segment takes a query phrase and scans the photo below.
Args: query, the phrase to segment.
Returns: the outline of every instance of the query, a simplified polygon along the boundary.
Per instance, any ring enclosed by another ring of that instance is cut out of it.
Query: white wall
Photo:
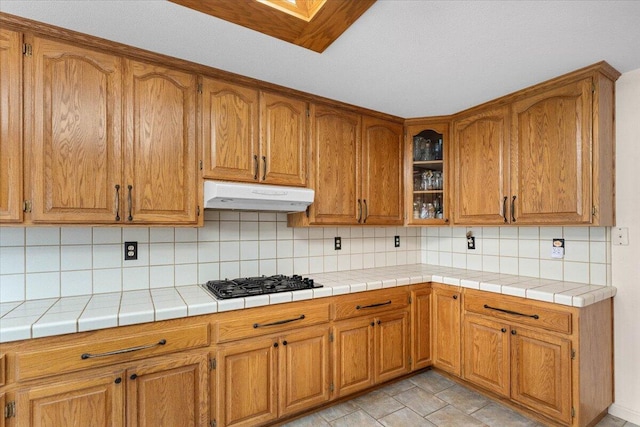
[[[610,409],[610,413],[640,425],[640,241],[640,68],[622,75],[616,84],[616,170],[617,226],[629,228],[629,246],[612,246],[612,280],[618,291],[614,300],[615,308],[614,316],[615,334],[615,402]]]

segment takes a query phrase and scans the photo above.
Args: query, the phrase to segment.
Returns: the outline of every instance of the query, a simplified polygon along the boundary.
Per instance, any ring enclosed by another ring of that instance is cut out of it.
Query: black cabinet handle
[[[114,383],[116,384],[120,384],[122,382],[122,378],[120,377],[119,377],[115,379]]]
[[[259,168],[258,156],[256,155],[254,155],[254,180],[258,180]]]
[[[360,223],[362,218],[362,203],[360,199],[359,198],[357,202],[358,204],[358,213],[357,222]]]
[[[288,343],[285,339],[282,344],[283,344],[285,347]]]
[[[356,310],[366,309],[379,307],[382,306],[389,305],[393,302],[391,300],[384,302],[380,303],[376,303],[364,306],[358,305],[356,306]]]
[[[516,330],[511,330],[511,334],[514,335],[518,334],[517,333]]]
[[[276,348],[279,346],[277,342],[273,344],[273,347]]]
[[[509,310],[493,307],[490,306],[486,304],[484,304],[484,308],[509,314],[532,318],[537,320],[538,318],[539,320],[539,315],[535,314],[531,315]]]
[[[375,326],[375,324],[376,323],[372,322],[371,321],[370,326],[374,327],[372,326]]]
[[[128,221],[132,221],[133,220],[132,213],[132,190],[133,186],[132,185],[128,185]]]
[[[138,377],[137,374],[132,374],[130,377],[131,380],[134,380]]]
[[[280,325],[296,321],[305,319],[305,315],[303,314],[299,316],[300,317],[290,319],[286,319],[273,322],[264,324],[261,324],[257,323],[253,324],[253,328],[256,329],[262,327],[266,327]]]
[[[515,213],[515,201],[517,197],[517,196],[514,195],[512,198],[511,205],[511,219],[512,223],[514,223],[516,222]]]
[[[366,221],[368,217],[368,207],[366,199],[363,199],[363,203],[364,205],[365,211],[363,219],[363,224],[367,222]]]
[[[502,328],[501,331],[502,333],[506,333],[507,329],[506,328]]]
[[[165,345],[167,343],[166,339],[162,339],[156,343],[152,344],[133,347],[103,353],[93,354],[89,353],[85,353],[81,355],[81,359],[86,360],[86,359],[103,357],[121,354],[143,350],[153,348],[153,347]]]
[[[266,180],[267,165],[267,161],[266,156],[262,156],[263,166],[263,170],[262,181]]]
[[[458,295],[456,294],[451,297],[455,300],[459,299],[458,298]]]
[[[120,212],[120,206],[119,208],[120,202],[120,193],[119,195],[120,185],[118,184],[116,185],[115,186],[115,207],[116,213],[115,220],[118,221],[121,219],[119,214]]]
[[[504,223],[507,223],[508,221],[506,210],[506,203],[508,198],[506,195],[503,199],[502,215],[504,219]]]

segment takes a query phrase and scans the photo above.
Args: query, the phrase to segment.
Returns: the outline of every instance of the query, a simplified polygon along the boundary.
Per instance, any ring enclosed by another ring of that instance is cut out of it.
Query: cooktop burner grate
[[[267,276],[243,278],[208,281],[205,286],[216,298],[225,299],[267,294],[317,288],[322,287],[322,285],[316,285],[312,279],[302,277],[298,275],[289,276],[281,275],[275,275],[273,276]]]

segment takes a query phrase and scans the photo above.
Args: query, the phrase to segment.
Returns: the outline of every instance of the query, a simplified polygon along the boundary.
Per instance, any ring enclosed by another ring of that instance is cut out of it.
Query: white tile
[[[163,265],[161,266],[153,266],[149,267],[149,288],[161,288],[175,285],[174,278],[174,265]]]
[[[518,227],[500,227],[499,230],[499,235],[501,240],[504,239],[518,239]]]
[[[287,226],[286,222],[283,223],[279,222],[276,225],[276,235],[278,240],[285,239],[293,239],[293,229],[288,227]]]
[[[0,274],[4,275],[7,274],[17,274],[25,272],[25,249],[22,245],[21,247],[0,247]]]
[[[437,265],[439,262],[439,252],[435,251],[427,251],[427,255],[426,262],[429,264]]]
[[[203,227],[197,229],[198,239],[199,242],[215,242],[219,241],[219,222],[205,221]]]
[[[119,245],[100,245],[92,245],[93,253],[93,268],[116,268],[122,266],[122,260],[124,256],[124,249]]]
[[[218,312],[222,312],[240,309],[244,308],[245,304],[245,298],[232,298],[234,299],[217,300]]]
[[[561,294],[555,294],[554,297],[554,301],[555,303],[569,306],[572,306],[573,302],[573,296],[569,295]]]
[[[294,241],[295,240],[302,240],[307,241],[309,238],[309,229],[307,228],[301,227],[303,228],[292,228]]]
[[[175,243],[175,264],[184,264],[193,263],[198,261],[198,244],[195,242],[188,242],[182,243]]]
[[[500,235],[500,227],[483,227],[482,230],[483,235],[482,233],[484,239],[499,239]]]
[[[308,256],[303,258],[294,258],[293,263],[294,261],[294,273],[300,275],[308,275],[309,273],[309,260]]]
[[[250,260],[244,261],[244,260],[240,262],[240,272],[239,277],[254,277],[260,275],[259,268],[259,260]]]
[[[165,265],[174,264],[175,260],[175,245],[172,243],[149,243],[149,265]]]
[[[258,216],[260,222],[267,221],[271,221],[275,222],[277,218],[275,212],[260,212],[259,211]]]
[[[519,239],[534,240],[538,240],[540,235],[539,231],[539,227],[518,227],[518,235]]]
[[[223,210],[219,212],[220,214],[220,221],[229,221],[238,222],[240,218],[240,213],[237,211],[229,211]]]
[[[143,323],[150,322],[154,321],[155,318],[153,309],[148,309],[132,312],[127,311],[123,312],[121,311],[118,316],[118,322],[119,326],[138,324]]]
[[[452,265],[452,254],[449,252],[439,252],[439,264],[440,266],[451,267]]]
[[[554,294],[546,291],[534,288],[535,289],[528,289],[526,292],[526,297],[529,298],[536,300],[549,302],[553,302],[554,298]]]
[[[324,287],[320,288],[316,288],[312,290],[313,292],[313,298],[318,298],[327,297],[332,295],[332,288],[328,287]]]
[[[214,210],[210,209],[205,209],[204,212],[204,217],[205,221],[216,221],[216,222],[220,220],[220,215],[219,211]]]
[[[219,263],[198,263],[198,283],[204,283],[209,280],[216,280],[220,279],[220,272]]]
[[[60,228],[56,227],[31,227],[26,229],[26,246],[41,246],[60,245]]]
[[[259,240],[259,222],[240,222],[240,240]]]
[[[276,240],[269,240],[263,241],[261,240],[259,244],[259,259],[275,259],[277,256],[276,247],[277,249]]]
[[[0,275],[0,302],[21,301],[25,299],[25,294],[26,290],[25,285],[25,274],[17,274],[15,275]]]
[[[482,246],[482,255],[500,255],[500,240],[491,238],[483,238],[480,243]]]
[[[0,246],[25,246],[25,228],[19,227],[14,228],[10,227],[2,227],[0,230]]]
[[[26,246],[25,265],[26,273],[44,272],[51,271],[60,271],[60,246]]]
[[[121,238],[122,232],[122,228],[99,227],[95,227],[92,229],[93,239],[93,244],[119,244],[122,242]]]
[[[480,282],[479,286],[480,290],[497,293],[501,293],[502,291],[502,285],[497,284],[489,282]]]
[[[589,230],[589,238],[591,242],[597,241],[600,242],[604,242],[607,240],[606,237],[606,228],[604,227],[590,227]]]
[[[293,240],[281,240],[277,240],[276,249],[277,258],[289,258],[293,257]]]
[[[600,285],[604,286],[608,285],[607,274],[607,267],[605,264],[601,264],[591,263],[590,266],[590,279],[589,284]]]
[[[240,265],[239,261],[233,261],[229,262],[220,262],[220,277],[226,279],[234,279],[240,277]]]
[[[99,294],[113,292],[122,292],[122,270],[118,268],[119,269],[95,269],[92,271],[93,275],[93,294]]]
[[[452,231],[451,227],[438,227],[439,235],[441,237],[452,237]]]
[[[564,261],[571,261],[582,262],[589,263],[589,252],[590,246],[589,242],[585,241],[565,241],[565,254]]]
[[[535,240],[523,239],[521,238],[518,242],[518,256],[522,258],[539,258],[540,250],[540,240]]]
[[[220,242],[234,241],[238,241],[240,237],[240,223],[237,221],[220,221]]]
[[[122,242],[128,242],[149,243],[149,228],[145,227],[133,227],[129,228],[122,228]]]
[[[518,274],[522,276],[535,277],[535,278],[540,277],[540,260],[537,259],[519,258],[518,263]]]
[[[252,241],[244,241],[240,242],[240,260],[257,260],[259,257],[259,242],[256,240]]]
[[[259,222],[259,240],[275,240],[277,236],[277,230],[276,232],[277,227],[275,222]]]
[[[451,252],[453,247],[452,238],[447,236],[443,237],[441,237],[439,241],[439,251],[444,252]]]
[[[123,291],[137,290],[144,289],[148,289],[150,284],[149,281],[149,267],[133,267],[129,268],[122,268],[122,279],[123,277],[122,287]]]
[[[78,332],[102,329],[114,327],[118,326],[118,315],[117,310],[109,309],[93,309],[95,310],[85,311],[78,320]]]
[[[589,283],[589,276],[590,272],[588,263],[564,261],[564,275],[563,280],[567,281],[583,283]]]
[[[20,340],[27,339],[31,338],[31,322],[26,322],[21,318],[15,318],[13,319],[4,319],[0,327],[0,342],[7,342]]]
[[[502,285],[501,290],[502,294],[520,297],[525,298],[526,296],[526,291],[524,288],[518,287],[511,285]]]
[[[33,325],[32,330],[32,337],[36,338],[77,332],[77,315],[71,316],[71,317],[67,314],[61,314],[59,315],[46,315]]]
[[[277,259],[277,274],[291,275],[294,273],[293,264],[293,259],[291,258],[281,258]]]
[[[506,239],[500,238],[500,257],[518,257],[519,242],[518,240],[510,239]]]
[[[60,247],[60,268],[62,271],[92,269],[92,247],[89,245],[66,245]]]
[[[518,262],[518,258],[512,257],[500,256],[500,273],[505,274],[512,274],[517,275],[519,266]]]
[[[292,301],[298,301],[312,299],[313,297],[313,290],[309,289],[305,289],[303,290],[299,290],[295,292],[292,293]]]
[[[337,257],[337,270],[340,271],[347,271],[352,269],[350,255],[346,254]],[[387,259],[387,262],[389,262],[389,259]]]
[[[32,300],[56,297],[60,297],[60,272],[47,272],[45,273],[29,273],[25,275],[26,281],[26,300]]]
[[[607,249],[608,243],[603,241],[591,241],[589,244],[589,261],[592,263],[607,263]]]
[[[271,294],[269,296],[269,304],[277,304],[291,302],[293,297],[294,292],[281,292],[277,293]]]
[[[553,239],[559,238],[563,238],[563,227],[540,227],[540,240],[548,240],[550,245]],[[544,245],[544,241],[542,244]]]
[[[164,227],[158,228],[154,227],[149,229],[149,243],[175,243],[175,229],[168,227]]]
[[[458,253],[453,253],[452,256],[452,266],[455,268],[461,268],[466,269],[467,267],[467,256],[466,254]]]
[[[276,259],[260,259],[259,261],[260,275],[265,275],[269,276],[272,275],[277,274],[277,266]]]
[[[179,227],[181,228],[175,228],[175,242],[198,242],[198,230],[195,228],[185,228]]]
[[[175,286],[179,286],[194,285],[198,283],[198,264],[185,264],[175,265]]]
[[[323,227],[323,238],[328,239],[333,239],[333,238],[338,236],[337,229],[337,227]]]
[[[61,230],[61,245],[77,245],[92,244],[92,229],[89,227],[62,227]]]
[[[295,240],[294,238],[293,243],[293,256],[297,258],[302,257],[308,257],[309,255],[309,241],[307,240]]]
[[[216,242],[198,242],[198,262],[202,263],[206,263],[215,262],[219,261],[220,254],[219,253],[220,243]]]
[[[563,227],[563,235],[566,240],[574,240],[589,241],[589,227]]]
[[[315,256],[317,257],[309,257],[309,274],[318,273],[320,273],[324,272],[324,257],[320,256]]]
[[[263,306],[269,305],[270,301],[269,300],[269,295],[256,295],[258,296],[245,297],[245,308],[247,308]]]
[[[64,271],[60,273],[61,287],[61,296],[64,297],[79,295],[88,295],[92,293],[93,287],[92,270],[80,270],[78,271]]]
[[[309,231],[309,238],[310,240],[315,239],[324,239],[324,229],[322,228],[310,228]]]
[[[230,241],[226,242],[220,242],[220,262],[229,261],[240,261],[240,246],[239,241]]]
[[[467,255],[467,263],[466,268],[472,270],[482,270],[482,255],[478,254],[471,254]]]
[[[556,280],[563,280],[563,262],[560,260],[540,260],[540,278]]]

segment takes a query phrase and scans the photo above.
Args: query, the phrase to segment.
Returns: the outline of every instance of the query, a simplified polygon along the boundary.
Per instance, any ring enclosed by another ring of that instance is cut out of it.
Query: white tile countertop
[[[616,288],[611,286],[600,286],[478,271],[436,266],[424,264],[409,265],[334,272],[308,275],[322,288],[241,298],[218,300],[198,285],[162,288],[15,302],[0,303],[0,343],[26,339],[80,332],[240,309],[358,292],[433,281],[447,284],[577,307],[583,307],[616,295]]]

